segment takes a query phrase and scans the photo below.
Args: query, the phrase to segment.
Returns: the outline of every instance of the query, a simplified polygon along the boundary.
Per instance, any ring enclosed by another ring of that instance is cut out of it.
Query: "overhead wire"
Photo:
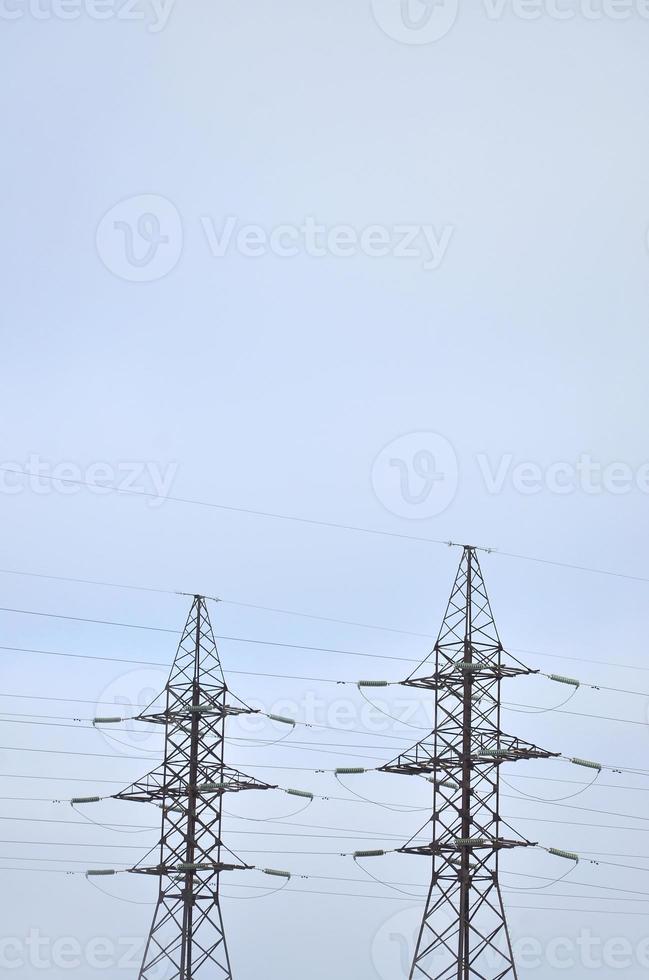
[[[577,823],[561,819],[542,818],[537,816],[525,816],[513,815],[502,821],[529,821],[541,823],[550,823],[567,826],[586,826],[593,830],[604,829],[623,830],[629,832],[649,832],[649,828],[641,827],[613,827],[596,823]],[[49,817],[45,818],[2,815],[0,821],[81,826],[82,822],[78,820],[68,820]],[[157,831],[160,827],[153,825],[131,824],[112,821],[108,821],[102,825],[105,829],[124,828],[135,829],[139,831]],[[349,827],[332,827],[328,825],[296,824],[292,826],[319,831],[323,830],[355,834],[357,829]],[[385,831],[377,831],[368,836],[366,831],[359,831],[365,840],[383,840],[402,841],[401,835]],[[585,809],[588,813],[596,813],[600,812],[604,815],[618,816],[627,819],[636,819],[645,822],[649,821],[649,817],[639,817],[632,815]],[[431,820],[426,820],[420,829],[405,843],[410,843],[429,826]],[[235,830],[230,833],[247,834],[255,832]],[[298,836],[307,838],[315,835],[306,834]],[[269,818],[268,823],[276,822],[276,818]],[[236,814],[229,814],[229,818],[237,818]],[[357,839],[353,837],[344,837],[340,839]],[[574,809],[584,809],[579,807],[570,807]],[[287,836],[281,834],[270,836]]]
[[[643,902],[649,899],[649,892],[638,893],[630,890],[629,894],[646,896],[646,898],[630,898],[607,896],[575,895],[546,895],[538,897],[555,897],[567,899],[584,899],[606,901]],[[315,874],[311,873],[307,875],[293,875],[305,880],[310,880],[358,884],[360,879],[353,877]],[[28,857],[20,856],[19,860],[27,862],[37,862],[87,865],[89,860],[76,858]],[[426,891],[430,886],[426,883],[385,881],[370,875],[373,880],[384,886],[396,886],[406,888],[416,888]],[[604,890],[617,891],[628,891],[617,887],[579,881],[570,883],[572,887],[581,887]],[[554,880],[540,875],[531,873],[527,875],[514,872],[502,871],[503,875],[509,877],[530,877],[550,882]],[[133,865],[122,861],[108,861],[94,860],[94,864],[115,866],[127,870]],[[0,855],[0,860],[15,860],[16,856]],[[518,890],[511,886],[506,885],[504,890]],[[241,853],[250,853],[243,850]]]
[[[554,906],[509,905],[510,909],[550,912],[555,912],[559,914],[572,913],[582,913],[646,917],[646,912],[635,912],[626,910],[569,908]],[[287,894],[298,895],[310,894],[325,897],[345,898],[401,902],[412,901],[412,899],[393,895],[378,895],[364,894],[336,891],[329,891],[300,888],[301,889],[288,889]],[[42,869],[11,867],[0,867],[0,871],[24,873],[50,873],[66,876],[67,872],[56,869]],[[240,885],[230,883],[228,887],[249,888],[258,888],[262,886]]]
[[[327,650],[324,648],[306,648],[291,644],[280,644],[272,643],[269,645],[274,645],[291,648],[304,649],[311,649],[317,652],[337,652],[341,654],[354,656],[354,655],[371,657],[371,654],[363,654],[357,653],[350,651],[335,651]],[[574,712],[561,712],[567,714],[571,714],[580,717],[589,717],[602,718],[602,720],[630,723],[631,724],[642,724],[639,722],[634,722],[630,720],[626,719],[616,718],[608,718],[604,716],[590,715],[585,715],[580,713]],[[245,640],[241,638],[233,638],[219,638],[222,639],[232,639],[237,640],[241,642],[246,642],[261,643],[266,645],[266,641],[254,640]],[[586,812],[597,813],[602,813],[607,814],[607,811],[593,810],[588,810],[587,808],[579,807],[573,807],[571,808],[582,810]],[[631,815],[626,814],[614,813],[608,813],[608,815],[617,816],[633,819],[644,819],[642,818],[637,818]],[[645,775],[645,771],[641,770],[625,770],[630,772],[634,772]],[[176,631],[164,630],[160,629],[162,628],[152,627],[159,631],[170,632],[174,632]],[[404,658],[399,658],[384,657],[376,659],[406,659]],[[534,706],[519,706],[521,707],[530,708],[534,711],[538,710],[532,707]],[[626,692],[618,689],[618,693],[638,693],[636,692]],[[558,708],[552,709],[541,709],[542,711],[547,710],[558,710],[561,706],[556,707]],[[69,618],[77,620],[80,618],[76,617],[63,617],[65,618]],[[556,802],[558,801],[543,800],[541,802]],[[114,625],[134,625],[132,624],[111,624]],[[570,658],[566,657],[560,659],[578,659],[576,658]],[[105,623],[107,621],[92,621],[97,622]],[[307,746],[308,750],[314,746]],[[374,803],[376,801],[368,801],[366,801],[370,803]],[[282,819],[290,819],[290,814],[288,817]],[[273,836],[283,836],[281,835],[270,835]],[[515,706],[511,706],[514,710],[515,710]],[[95,659],[90,657],[86,659]],[[396,736],[387,736],[393,738]],[[528,818],[519,818],[522,819],[530,819]],[[301,836],[309,836],[307,835],[298,835]],[[135,628],[143,628],[139,627],[135,626]],[[573,696],[577,692],[573,692]],[[585,788],[589,788],[590,784]],[[35,615],[39,615],[37,612]],[[365,732],[360,734],[366,734]],[[84,621],[89,621],[87,620],[81,620]],[[284,768],[282,767],[276,767],[279,768]],[[246,833],[244,832],[238,832],[241,833]],[[548,886],[542,886],[545,887],[550,887]],[[21,610],[20,612],[25,612]]]
[[[52,484],[78,486],[133,497],[166,501],[278,521],[323,528],[348,531],[365,535],[391,538],[460,549],[465,546],[451,540],[411,534],[380,528],[376,528],[253,508],[248,508],[195,498],[168,494],[161,494],[151,490],[122,487],[107,483],[101,484],[79,478],[58,477],[47,474],[37,474],[19,467],[0,466],[0,471],[25,479],[44,480]],[[639,582],[649,582],[649,577],[592,566],[482,547],[477,550],[503,557],[609,577]]]
[[[320,647],[301,644],[294,644],[255,638],[249,638],[221,635],[214,635],[218,641],[247,643],[255,645],[272,646],[309,652],[328,653],[335,655],[349,656],[406,663],[417,666],[421,665],[421,659],[416,657],[409,658],[326,647]],[[137,624],[29,610],[25,610],[14,607],[0,607],[0,612],[47,617],[97,625],[103,625],[180,635],[180,630],[144,624]],[[510,651],[536,657],[633,670],[649,672],[649,668],[641,665],[576,657],[566,653],[560,655],[511,647]],[[27,652],[58,656],[74,656],[78,659],[99,660],[107,660],[115,662],[130,662],[153,666],[167,666],[158,662],[135,661],[130,659],[96,657],[67,654],[49,651],[23,650]],[[0,651],[14,651],[21,648],[0,646]],[[242,673],[235,671],[228,671],[228,673]]]

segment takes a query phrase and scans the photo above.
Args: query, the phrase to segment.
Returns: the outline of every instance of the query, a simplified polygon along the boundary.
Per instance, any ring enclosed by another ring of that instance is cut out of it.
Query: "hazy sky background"
[[[229,601],[211,609],[217,635],[348,651],[336,654],[225,640],[219,646],[232,689],[246,699],[340,731],[301,729],[276,747],[232,742],[230,762],[271,781],[344,798],[333,777],[305,770],[383,763],[416,740],[418,732],[368,714],[357,692],[334,681],[406,676],[410,664],[350,655],[424,659],[441,620],[460,552],[404,536],[475,543],[513,553],[624,572],[638,582],[489,554],[482,562],[502,640],[530,665],[630,692],[649,692],[646,653],[649,587],[645,556],[649,450],[646,434],[648,271],[647,15],[637,5],[565,2],[572,19],[474,4],[427,9],[413,0],[411,27],[395,0],[210,4],[179,0],[170,11],[107,4],[101,21],[90,4],[60,8],[4,0],[2,9],[3,237],[2,465],[247,509],[391,532],[395,537],[17,478],[0,468],[3,569],[217,595]],[[157,835],[94,826],[47,799],[118,790],[154,764],[159,740],[32,724],[93,717],[102,702],[137,701],[163,685],[178,638],[164,633],[21,614],[5,608],[181,630],[189,600],[165,595],[2,574],[1,858],[2,871],[2,969],[17,978],[53,977],[137,977],[137,954],[125,964],[109,951],[103,970],[89,961],[92,940],[104,937],[123,958],[148,932],[156,882],[127,875],[100,883],[104,896],[82,877],[49,872],[136,861]],[[236,977],[396,980],[423,903],[428,862],[394,855],[370,866],[371,872],[417,896],[409,899],[367,879],[340,851],[404,843],[427,817],[353,802],[318,802],[284,825],[247,823],[242,817],[283,817],[297,806],[279,793],[227,800],[226,837],[249,861],[316,877],[292,883],[282,895],[243,901],[269,880],[257,875],[224,881],[224,911]],[[561,762],[539,762],[505,772],[503,812],[533,840],[633,867],[582,864],[560,885],[552,882],[571,867],[534,850],[505,857],[503,884],[524,978],[645,976],[649,960],[649,850],[645,820],[649,775],[603,773],[597,786],[563,804],[543,802],[573,794],[590,775]],[[649,696],[582,690],[561,713],[504,713],[506,730],[559,752],[647,770]],[[417,781],[370,774],[348,785],[374,800],[426,808],[429,794]],[[508,704],[552,708],[571,692],[539,678],[507,685]],[[92,819],[155,827],[159,817],[133,804],[104,803],[86,812]],[[34,649],[160,663],[160,667],[53,657]],[[83,947],[67,967],[51,943],[68,937]],[[395,688],[380,696],[398,710],[415,697]],[[212,254],[229,220],[234,232],[224,255]],[[327,229],[310,242],[304,222]],[[416,255],[398,255],[408,234]],[[279,228],[272,248],[259,236]],[[351,626],[292,613],[372,625]],[[267,725],[265,741],[285,733]]]

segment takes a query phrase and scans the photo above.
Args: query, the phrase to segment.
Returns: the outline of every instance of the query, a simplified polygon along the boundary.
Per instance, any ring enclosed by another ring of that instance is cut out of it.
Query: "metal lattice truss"
[[[162,825],[157,864],[152,865],[149,854],[132,872],[153,875],[161,879],[157,905],[139,976],[141,980],[231,980],[232,974],[219,901],[219,885],[221,872],[248,869],[222,842],[222,803],[225,793],[275,788],[224,765],[225,723],[229,716],[254,712],[241,702],[238,706],[228,705],[228,693],[204,598],[195,596],[165,691],[166,703],[164,711],[152,710],[139,716],[139,720],[165,726],[165,755],[163,765],[115,796],[119,799],[155,803],[162,809]]]
[[[500,731],[501,679],[534,673],[504,651],[498,635],[475,548],[465,547],[440,633],[431,655],[403,684],[435,692],[435,724],[433,733],[381,769],[385,772],[426,776],[433,784],[433,813],[430,823],[400,852],[433,857],[432,881],[410,976],[411,980],[516,980],[516,973],[498,879],[499,854],[501,850],[530,845],[529,841],[502,836],[499,807],[500,767],[504,762],[551,758],[553,754]],[[434,674],[422,677],[420,669],[434,658]]]

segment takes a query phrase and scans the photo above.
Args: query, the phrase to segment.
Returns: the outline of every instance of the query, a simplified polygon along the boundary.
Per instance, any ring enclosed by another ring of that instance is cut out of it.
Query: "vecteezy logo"
[[[174,204],[165,198],[157,195],[139,195],[120,202],[107,212],[98,225],[96,237],[97,251],[103,263],[115,275],[130,282],[149,282],[161,279],[174,269],[180,258],[183,246],[183,232],[181,216]]]
[[[458,486],[458,463],[456,454],[448,440],[437,434],[429,432],[417,432],[402,436],[388,444],[375,459],[372,471],[372,482],[375,494],[386,509],[397,516],[412,519],[426,519],[442,513],[453,502]]]
[[[97,718],[123,718],[122,724],[103,723],[96,726],[113,751],[128,755],[136,751],[143,752],[159,753],[162,745],[160,735],[163,730],[157,725],[142,723],[132,720],[147,709],[151,712],[164,710],[164,692],[168,671],[161,667],[136,668],[114,678],[100,693],[95,709]]]
[[[425,899],[425,893],[422,889],[420,903],[410,908],[403,909],[393,915],[380,926],[373,939],[371,950],[371,958],[376,971],[381,980],[407,980],[411,975],[412,964],[420,933]],[[427,941],[431,941],[434,935],[449,937],[454,922],[445,908],[438,908],[428,918]],[[446,951],[442,942],[437,950],[432,950],[431,959],[438,963],[443,959]],[[450,968],[442,970],[438,967],[435,971],[435,976],[451,976]]]
[[[372,962],[381,980],[405,980],[409,976],[423,908],[413,907],[396,913],[383,923],[377,931],[372,942],[371,953]],[[422,893],[422,905],[424,897]]]
[[[457,20],[459,9],[459,0],[372,0],[372,8],[377,23],[388,36],[402,43],[417,45],[427,44],[439,40],[448,34]]]

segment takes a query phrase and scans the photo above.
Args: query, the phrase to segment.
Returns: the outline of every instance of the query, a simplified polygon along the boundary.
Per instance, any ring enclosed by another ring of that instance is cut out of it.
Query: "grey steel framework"
[[[545,759],[554,755],[501,731],[501,680],[535,673],[505,653],[497,632],[475,547],[465,547],[439,637],[430,656],[404,683],[408,686],[435,692],[435,731],[386,766],[381,771],[427,776],[434,784],[430,842],[409,842],[400,852],[432,857],[432,878],[409,980],[514,980],[517,976],[499,882],[499,855],[502,850],[532,845],[530,841],[502,834],[499,800],[501,764],[526,759]],[[434,674],[421,676],[421,668],[434,657]]]
[[[276,788],[227,767],[224,760],[226,718],[254,712],[242,702],[231,705],[204,597],[195,596],[165,691],[164,710],[147,709],[138,719],[165,727],[165,752],[163,765],[115,796],[119,799],[158,804],[163,812],[158,864],[150,866],[150,853],[132,872],[159,877],[160,884],[156,909],[139,976],[142,980],[231,980],[232,971],[219,900],[220,873],[248,869],[222,842],[222,804],[225,793]]]

